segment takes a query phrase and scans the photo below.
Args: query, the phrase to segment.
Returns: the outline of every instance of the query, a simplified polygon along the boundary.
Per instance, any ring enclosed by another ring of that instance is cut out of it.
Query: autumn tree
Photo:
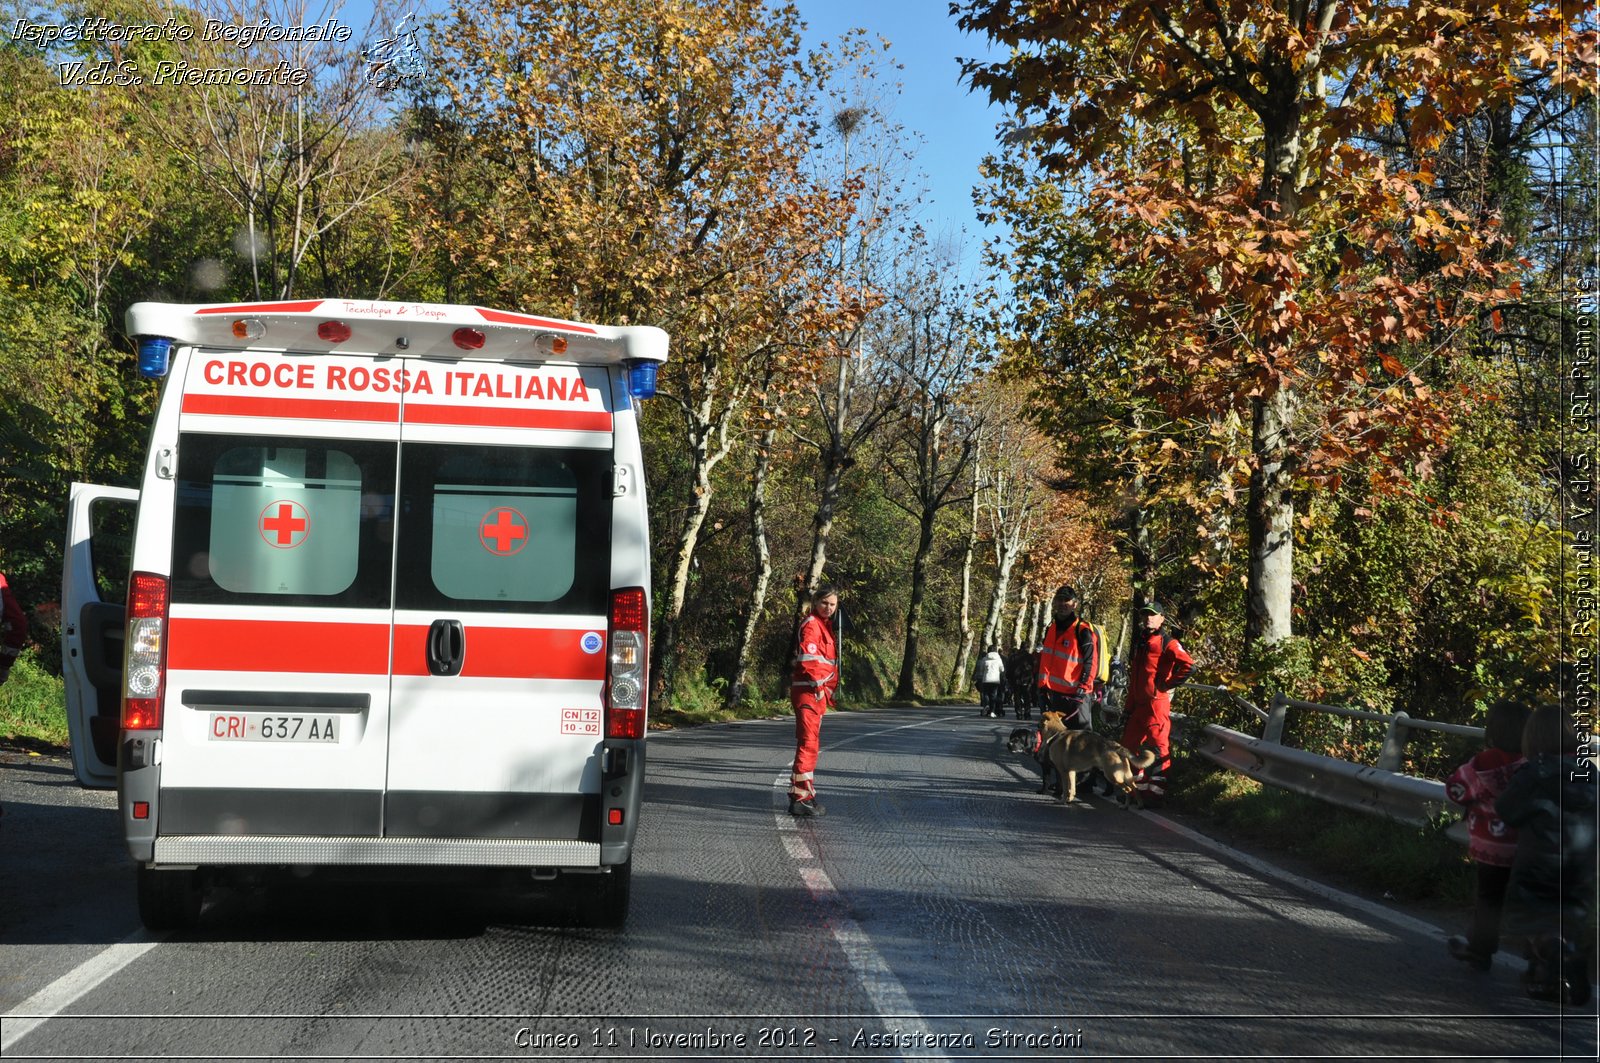
[[[171,43],[176,73],[215,71],[266,72],[264,83],[241,84],[206,80],[177,87],[155,83],[155,72],[138,95],[147,122],[196,183],[228,204],[236,224],[231,243],[251,299],[285,298],[311,278],[322,293],[381,297],[396,280],[396,267],[371,269],[374,252],[380,263],[404,242],[381,234],[375,242],[362,241],[351,232],[372,214],[380,229],[395,227],[399,214],[392,205],[413,184],[417,171],[400,126],[389,121],[390,100],[370,74],[356,26],[320,40],[256,40],[203,33],[202,19],[213,18],[226,25],[318,26],[339,18],[344,9],[339,0],[221,0],[200,10],[152,5],[154,23],[169,15],[196,28],[192,37]],[[313,278],[303,276],[311,263],[318,267]]]
[[[1059,489],[1096,500],[1128,568],[1133,590],[1123,624],[1109,616],[1110,602],[1095,602],[1096,616],[1112,631],[1122,630],[1146,599],[1188,595],[1197,575],[1231,583],[1233,528],[1238,499],[1237,472],[1248,456],[1247,435],[1237,413],[1223,409],[1175,413],[1161,400],[1175,391],[1167,367],[1123,308],[1101,302],[1099,291],[1116,284],[1150,283],[1149,273],[1123,261],[1104,237],[1113,228],[1071,184],[1039,164],[1033,143],[1018,137],[984,160],[979,215],[994,228],[985,252],[986,261],[1006,279],[1012,297],[990,311],[1003,359],[996,375],[1021,396],[1014,415],[1034,424],[1056,459],[1042,474]],[[1054,587],[1023,585],[1029,601],[1046,601]]]
[[[1055,472],[1058,454],[1053,445],[1021,416],[1021,403],[1008,400],[995,381],[980,400],[986,427],[980,444],[985,472],[979,484],[978,499],[986,540],[992,553],[994,580],[991,598],[981,629],[980,646],[997,645],[1017,566],[1038,545],[1053,495],[1048,481]]]
[[[1452,7],[1427,3],[1391,5],[1333,0],[1174,5],[1162,2],[1061,4],[976,0],[951,6],[964,28],[984,32],[1013,51],[1004,62],[966,64],[973,84],[1015,109],[1020,129],[1052,172],[1088,176],[1090,205],[1113,226],[1106,240],[1130,267],[1131,283],[1111,282],[1101,305],[1126,309],[1182,391],[1163,396],[1173,412],[1234,409],[1249,423],[1246,640],[1269,647],[1290,636],[1296,482],[1337,476],[1341,466],[1376,449],[1397,460],[1431,452],[1448,429],[1450,407],[1412,369],[1420,361],[1449,357],[1473,343],[1481,302],[1498,294],[1511,269],[1491,226],[1430,196],[1432,169],[1390,170],[1362,140],[1392,122],[1397,99],[1410,107],[1409,138],[1434,145],[1455,121],[1514,91],[1500,74],[1506,68],[1534,68],[1567,92],[1583,92],[1593,79],[1593,33],[1576,32],[1563,9],[1540,4]],[[1129,151],[1152,130],[1165,135],[1157,152]]]
[[[903,649],[895,696],[906,700],[916,696],[915,683],[930,562],[941,512],[966,500],[967,473],[978,445],[979,423],[975,409],[964,400],[982,353],[967,304],[972,294],[954,279],[954,265],[937,257],[910,257],[891,287],[892,295],[874,318],[878,334],[873,343],[883,348],[904,382],[904,403],[887,424],[886,465],[897,487],[887,498],[916,523],[917,532],[911,567]]]
[[[658,401],[674,411],[677,465],[658,497],[658,512],[669,513],[670,546],[654,646],[653,680],[658,694],[670,681],[698,543],[716,491],[715,471],[739,440],[737,427],[767,362],[787,343],[788,316],[815,300],[808,271],[845,197],[812,181],[803,166],[814,131],[813,85],[828,57],[801,53],[797,12],[748,1],[665,0],[634,6],[568,0],[531,9],[509,0],[462,0],[439,31],[440,48],[461,58],[444,76],[453,127],[465,129],[496,191],[476,239],[459,253],[461,267],[485,299],[583,318],[659,325],[672,335],[672,355],[663,371]],[[444,233],[455,226],[441,202],[427,229]]]

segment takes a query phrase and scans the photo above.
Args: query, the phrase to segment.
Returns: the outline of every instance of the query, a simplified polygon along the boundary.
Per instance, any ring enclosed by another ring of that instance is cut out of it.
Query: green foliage
[[[0,739],[31,741],[53,746],[64,746],[68,744],[63,681],[42,667],[33,652],[25,652],[15,663],[6,682],[0,685]]]
[[[679,678],[666,704],[657,707],[651,712],[654,722],[672,727],[692,726],[701,724],[725,722],[744,717],[743,712],[726,709],[723,704],[726,681],[718,679],[707,680],[702,669],[681,668]]]

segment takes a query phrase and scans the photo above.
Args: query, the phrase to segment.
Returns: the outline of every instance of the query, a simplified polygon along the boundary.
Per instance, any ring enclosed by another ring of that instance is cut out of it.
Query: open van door
[[[62,663],[73,766],[80,784],[91,789],[116,787],[124,656],[126,591],[138,490],[75,483],[71,484],[62,583]]]

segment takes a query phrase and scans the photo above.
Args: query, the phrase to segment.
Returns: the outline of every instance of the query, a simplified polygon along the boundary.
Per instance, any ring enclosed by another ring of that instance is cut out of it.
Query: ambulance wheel
[[[140,918],[146,928],[156,932],[191,929],[197,924],[203,901],[203,893],[198,869],[172,870],[155,870],[142,865],[137,868],[137,895]]]
[[[598,882],[586,882],[591,876],[582,876],[577,879],[586,892],[581,902],[583,922],[591,927],[612,929],[619,928],[624,924],[629,910],[631,887],[631,858],[626,862],[612,867],[609,872],[603,872],[598,877]]]

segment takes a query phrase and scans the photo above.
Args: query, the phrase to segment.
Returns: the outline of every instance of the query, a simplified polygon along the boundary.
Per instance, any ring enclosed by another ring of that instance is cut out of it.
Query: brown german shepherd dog
[[[1042,718],[1042,726],[1038,732],[1023,727],[1013,731],[1007,746],[1014,752],[1030,753],[1038,760],[1047,783],[1049,771],[1053,768],[1063,783],[1059,799],[1064,805],[1076,800],[1076,773],[1096,769],[1124,794],[1124,804],[1130,798],[1141,806],[1135,786],[1137,772],[1152,765],[1157,758],[1157,752],[1146,746],[1136,753],[1093,731],[1066,729],[1058,713],[1045,713]]]

